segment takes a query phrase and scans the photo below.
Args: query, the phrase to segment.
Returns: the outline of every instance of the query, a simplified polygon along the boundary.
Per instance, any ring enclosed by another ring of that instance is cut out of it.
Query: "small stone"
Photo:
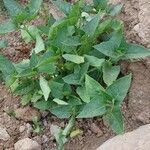
[[[143,126],[131,132],[125,133],[124,135],[120,135],[113,137],[115,138],[110,139],[100,146],[97,150],[149,150],[150,148],[150,124]]]
[[[20,126],[19,129],[20,134],[21,133],[25,131],[25,126]]]
[[[56,125],[52,124],[50,127],[50,129],[51,135],[55,135],[56,134],[60,131],[60,127]]]
[[[43,143],[47,143],[49,139],[47,139],[49,138],[45,135],[42,136],[42,141]]]
[[[31,140],[33,139],[26,138],[25,139],[19,140],[19,141],[15,143],[14,148],[15,146],[15,150],[41,150],[41,145],[40,145],[35,141]]]
[[[31,125],[28,123],[26,125],[26,130],[27,136],[31,136],[30,135],[32,131],[33,130]]]
[[[8,133],[5,128],[0,127],[0,139],[5,141],[9,140],[10,136]]]
[[[103,133],[99,127],[94,123],[91,124],[91,129],[93,133],[97,134],[98,137],[100,137]]]
[[[41,117],[40,113],[35,109],[28,106],[23,108],[18,108],[15,112],[15,117],[18,119],[24,120],[26,122],[32,121],[35,116],[37,116],[39,119]]]

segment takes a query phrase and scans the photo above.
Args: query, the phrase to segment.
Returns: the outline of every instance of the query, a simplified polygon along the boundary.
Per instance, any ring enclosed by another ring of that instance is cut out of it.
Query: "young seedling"
[[[68,118],[69,122],[65,129],[60,131],[56,136],[56,140],[58,144],[58,149],[63,150],[65,142],[67,141],[75,124],[75,118],[84,118],[103,117],[111,127],[115,133],[122,134],[124,130],[123,120],[120,108],[123,101],[127,94],[130,87],[132,76],[131,74],[124,76],[120,73],[120,67],[118,61],[125,60],[139,59],[150,56],[150,51],[141,45],[129,43],[125,41],[123,22],[114,17],[121,11],[122,5],[119,4],[113,5],[108,4],[107,0],[93,0],[93,4],[87,4],[82,0],[72,4],[62,0],[56,0],[52,2],[64,13],[64,17],[56,20],[52,15],[46,14],[44,24],[35,26],[30,24],[31,20],[37,17],[43,3],[43,0],[30,0],[28,4],[24,7],[14,0],[3,0],[5,6],[10,14],[11,18],[7,23],[0,24],[0,34],[4,34],[16,31],[20,31],[23,39],[26,43],[35,42],[35,47],[31,49],[29,58],[18,63],[12,62],[0,54],[0,72],[8,87],[9,86],[15,95],[19,95],[23,97],[21,103],[25,105],[31,104],[38,109],[50,111],[51,113],[59,118]],[[0,41],[0,48],[6,47],[6,41]],[[36,128],[38,127],[36,122]]]

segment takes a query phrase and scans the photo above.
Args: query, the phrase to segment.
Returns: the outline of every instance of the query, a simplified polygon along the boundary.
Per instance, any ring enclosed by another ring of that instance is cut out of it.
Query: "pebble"
[[[103,134],[102,130],[94,123],[92,123],[91,126],[91,131],[96,134],[97,134],[98,137],[102,136]]]
[[[53,134],[53,136],[59,132],[60,131],[60,127],[56,125],[52,124],[51,123],[50,130],[52,136]]]
[[[24,139],[22,139],[17,142],[16,142],[14,146],[15,150],[41,150],[41,145],[40,145],[35,141],[31,140],[33,139],[26,138]]]
[[[0,139],[4,141],[6,141],[10,139],[10,135],[8,133],[5,128],[0,127]]]
[[[26,127],[24,126],[20,126],[19,129],[20,134],[21,133],[24,132]]]

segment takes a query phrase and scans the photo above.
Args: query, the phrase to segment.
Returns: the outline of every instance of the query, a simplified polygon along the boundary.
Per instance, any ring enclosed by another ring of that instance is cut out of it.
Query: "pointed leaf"
[[[0,34],[4,34],[15,31],[16,30],[16,26],[12,21],[8,21],[8,22],[0,24]]]
[[[63,45],[70,46],[77,46],[81,45],[80,40],[78,36],[70,36],[72,37],[68,37],[65,41],[62,42]]]
[[[69,61],[73,62],[77,64],[84,63],[84,57],[76,55],[70,54],[65,54],[61,56],[68,61]]]
[[[109,86],[116,80],[120,72],[120,66],[113,66],[107,62],[106,62],[103,67],[103,79],[106,85]]]
[[[89,97],[93,97],[105,89],[97,82],[97,81],[90,77],[91,76],[86,75],[85,80],[85,85],[87,93],[91,96]]]
[[[68,105],[68,103],[64,101],[57,98],[53,99],[53,101],[59,105]]]
[[[8,44],[7,40],[0,40],[0,50],[2,48],[6,48]]]
[[[32,50],[34,50],[36,54],[46,49],[45,48],[44,42],[40,35],[37,35],[36,38],[36,44],[34,49]]]
[[[119,134],[123,134],[124,132],[124,126],[123,121],[122,114],[119,108],[120,107],[115,107],[112,111],[111,113],[105,115],[107,116],[104,116],[104,120],[108,123],[115,133]]]
[[[129,44],[127,50],[126,48],[126,52],[125,55],[123,59],[134,59],[143,58],[149,56],[150,56],[150,49],[148,49],[140,45],[136,44]]]
[[[121,105],[122,102],[126,96],[129,89],[130,88],[131,80],[132,75],[130,74],[128,75],[123,77],[117,80],[106,89],[106,93],[107,93],[114,98],[114,99],[117,103],[117,104]]]
[[[102,65],[105,61],[105,59],[100,59],[94,56],[86,55],[85,56],[85,57],[91,66],[97,67],[101,67]]]
[[[89,103],[85,104],[85,105],[82,110],[77,117],[78,118],[92,118],[98,116],[104,115],[106,112],[106,110],[103,97],[99,96],[94,97],[96,98],[91,99],[91,101]]]
[[[41,76],[40,77],[40,86],[44,96],[46,102],[48,99],[49,95],[51,91],[51,90],[48,84],[48,81]]]
[[[111,8],[110,12],[109,12],[111,16],[115,16],[119,14],[121,12],[123,5],[124,4],[117,4]]]
[[[80,97],[85,103],[89,103],[90,101],[90,97],[87,92],[85,88],[86,87],[78,87],[76,91],[77,93]]]
[[[92,19],[88,22],[87,23],[83,28],[83,30],[87,35],[92,36],[93,36],[98,26],[100,19],[100,14],[96,14],[98,15],[95,15],[93,19]]]

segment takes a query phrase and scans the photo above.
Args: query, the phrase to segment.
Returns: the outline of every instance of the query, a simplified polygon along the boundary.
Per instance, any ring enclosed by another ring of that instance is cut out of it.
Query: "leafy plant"
[[[69,118],[69,125],[55,137],[58,143],[58,149],[62,150],[64,144],[67,140],[75,122],[75,118],[91,118],[100,116],[103,117],[117,134],[122,134],[124,129],[123,126],[123,120],[120,108],[123,101],[130,87],[132,75],[130,74],[123,77],[122,76],[118,62],[122,60],[143,58],[150,55],[150,51],[142,46],[126,42],[123,31],[124,29],[122,21],[119,20],[114,17],[116,15],[121,11],[122,5],[109,5],[106,0],[93,0],[93,4],[89,5],[82,0],[79,1],[72,5],[70,3],[59,0],[54,1],[54,4],[59,7],[64,14],[64,17],[57,20],[51,15],[47,15],[43,25],[34,26],[29,23],[37,16],[42,4],[42,0],[30,0],[28,6],[22,7],[16,0],[3,0],[6,8],[10,13],[11,17],[10,21],[0,25],[0,34],[11,32],[17,30],[21,31],[22,37],[26,43],[35,41],[35,48],[31,49],[31,54],[29,58],[18,63],[13,63],[0,54],[0,69],[7,86],[9,86],[15,95],[21,95],[23,100],[20,102],[24,105],[31,104],[38,109],[50,111],[53,114],[60,118]],[[6,41],[0,41],[0,48],[6,47]]]

